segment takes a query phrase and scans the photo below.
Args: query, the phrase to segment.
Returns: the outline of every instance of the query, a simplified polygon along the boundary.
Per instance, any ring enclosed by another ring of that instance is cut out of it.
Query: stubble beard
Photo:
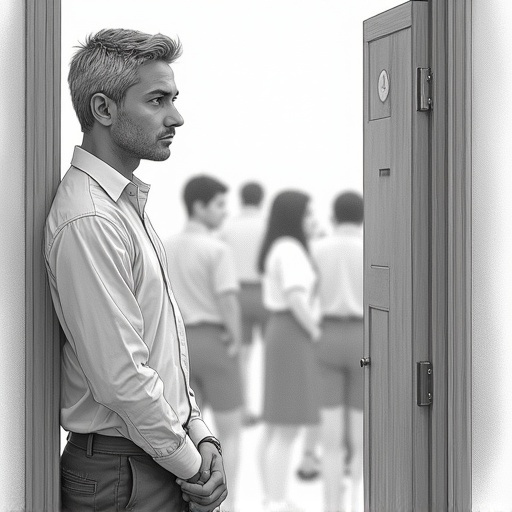
[[[164,161],[168,159],[170,155],[170,148],[164,145],[157,139],[147,133],[139,126],[133,123],[129,117],[121,111],[118,116],[117,121],[112,127],[111,133],[113,141],[120,148],[128,155],[134,158],[155,161]]]

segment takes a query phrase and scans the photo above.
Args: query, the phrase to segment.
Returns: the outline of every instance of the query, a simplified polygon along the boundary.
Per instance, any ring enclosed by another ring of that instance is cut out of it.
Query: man
[[[188,216],[188,220],[183,231],[170,237],[164,243],[169,263],[169,272],[177,298],[181,307],[186,328],[192,363],[191,372],[191,383],[203,403],[211,408],[216,426],[224,448],[224,463],[231,485],[231,492],[225,503],[226,510],[233,511],[236,497],[232,490],[236,488],[238,472],[243,399],[238,355],[241,339],[240,307],[238,301],[238,283],[232,253],[228,245],[213,235],[212,231],[220,227],[226,215],[226,186],[213,177],[202,175],[191,178],[185,185],[183,195]]]
[[[46,222],[44,252],[54,306],[66,337],[61,356],[61,425],[71,433],[61,459],[62,509],[107,511],[142,507],[146,511],[212,511],[228,495],[220,446],[205,424],[189,384],[188,348],[182,319],[167,276],[165,253],[145,211],[149,187],[133,175],[142,159],[161,161],[168,159],[175,131],[184,121],[174,105],[178,92],[170,64],[181,55],[181,44],[161,34],[150,35],[131,30],[107,29],[87,38],[72,59],[68,80],[74,107],[84,132],[82,146],[75,148],[71,166],[61,182]]]
[[[254,346],[254,335],[257,330],[261,337],[268,315],[262,303],[261,279],[257,269],[257,261],[265,229],[265,218],[262,211],[262,203],[264,192],[262,186],[256,182],[246,182],[240,190],[241,210],[238,215],[227,220],[222,228],[220,236],[232,248],[238,277],[240,284],[240,302],[242,318],[242,344],[240,354],[240,359],[245,399],[244,415],[243,420],[245,425],[252,425],[258,420],[257,416],[251,412],[249,405],[250,390],[251,384],[254,380],[251,375],[250,368],[251,350]]]
[[[324,510],[338,510],[343,494],[344,451],[341,440],[346,438],[350,454],[350,469],[352,489],[352,510],[358,510],[362,507],[363,445],[363,381],[358,359],[362,352],[363,336],[363,216],[364,212],[362,195],[355,192],[343,192],[336,197],[333,204],[333,234],[317,241],[311,248],[319,275],[319,290],[322,314],[322,338],[316,346],[322,380],[321,397],[321,436],[323,448],[322,463],[322,473],[324,481]]]

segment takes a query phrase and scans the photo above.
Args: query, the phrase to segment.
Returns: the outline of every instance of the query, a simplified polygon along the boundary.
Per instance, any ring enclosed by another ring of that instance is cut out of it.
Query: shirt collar
[[[333,231],[335,234],[348,235],[362,235],[363,231],[362,225],[353,223],[342,223],[335,226]]]
[[[74,153],[72,158],[71,165],[79,169],[87,174],[97,182],[116,203],[123,191],[131,182],[107,163],[90,153],[79,146],[75,146]],[[133,182],[139,187],[144,184],[134,177]]]
[[[184,231],[190,233],[196,233],[209,234],[211,233],[209,229],[203,224],[198,221],[191,219],[189,219],[186,224],[185,227]]]
[[[258,206],[252,205],[242,205],[240,209],[240,215],[244,217],[252,216],[256,216],[260,214],[261,210]]]

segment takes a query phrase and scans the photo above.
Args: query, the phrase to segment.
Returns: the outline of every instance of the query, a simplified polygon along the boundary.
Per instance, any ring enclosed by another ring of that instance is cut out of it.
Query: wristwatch
[[[197,448],[203,443],[206,442],[213,444],[217,449],[220,455],[222,455],[222,448],[219,440],[216,438],[212,436],[208,436],[204,438],[198,443]]]

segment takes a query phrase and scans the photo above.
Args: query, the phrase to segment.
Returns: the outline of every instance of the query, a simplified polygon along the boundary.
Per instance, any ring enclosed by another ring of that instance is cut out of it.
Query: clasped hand
[[[188,502],[190,512],[212,512],[223,502],[228,493],[225,473],[223,465],[222,457],[213,444],[205,442],[200,445],[199,449],[202,459],[201,465],[198,473],[188,480],[177,479],[176,482],[181,486],[184,500]]]

